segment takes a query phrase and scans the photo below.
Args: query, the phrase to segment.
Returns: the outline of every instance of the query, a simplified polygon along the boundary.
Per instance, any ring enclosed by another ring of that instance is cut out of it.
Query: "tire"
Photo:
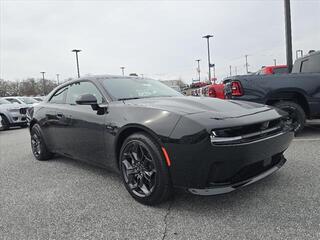
[[[276,103],[274,106],[279,108],[289,113],[289,116],[292,120],[293,125],[295,134],[299,134],[303,129],[305,125],[306,121],[306,115],[302,107],[298,104],[294,102],[286,101],[283,101]]]
[[[167,165],[160,147],[151,137],[143,133],[136,133],[129,136],[124,142],[120,150],[119,163],[120,173],[125,186],[127,190],[134,199],[143,204],[148,205],[155,205],[163,202],[169,199],[172,194],[172,186]]]
[[[40,161],[48,160],[52,158],[53,156],[53,155],[48,149],[45,143],[42,135],[41,132],[40,126],[37,124],[35,124],[32,128],[30,132],[31,138],[31,146],[32,152],[36,159]]]
[[[7,116],[1,115],[1,120],[0,120],[1,122],[0,127],[0,131],[9,129],[10,124],[9,123],[8,119],[5,117]]]

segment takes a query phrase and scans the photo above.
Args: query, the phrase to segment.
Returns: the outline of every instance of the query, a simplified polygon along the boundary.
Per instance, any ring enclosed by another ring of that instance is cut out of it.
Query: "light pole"
[[[120,68],[122,71],[122,76],[124,76],[125,72],[124,74],[125,67],[120,67]]]
[[[277,65],[276,60],[277,59],[273,59],[274,63],[274,67],[275,66]]]
[[[78,78],[80,78],[79,62],[78,59],[78,53],[82,51],[79,49],[73,49],[72,52],[75,52],[76,56],[76,60],[77,68]]]
[[[290,0],[284,0],[285,21],[285,27],[286,45],[286,53],[288,72],[290,73],[292,69],[293,64],[292,55],[292,42],[291,23],[291,15],[290,4]]]
[[[45,86],[45,75],[44,77],[45,73],[44,71],[39,73],[43,74],[42,75],[43,91],[44,97],[46,95]]]
[[[202,37],[207,39],[207,43],[208,57],[208,70],[209,70],[208,72],[209,82],[211,82],[211,67],[214,65],[211,65],[210,58],[210,49],[209,40],[212,36],[213,38],[213,35],[206,35]]]
[[[249,73],[248,68],[249,64],[248,63],[248,55],[245,55],[245,60],[246,64],[245,62],[246,71],[247,75]]]
[[[200,61],[202,60],[198,59],[196,60],[197,64],[197,68],[198,76],[198,81],[200,82],[201,81],[200,76]]]
[[[59,78],[60,74],[56,74],[57,78],[57,83],[59,86]]]

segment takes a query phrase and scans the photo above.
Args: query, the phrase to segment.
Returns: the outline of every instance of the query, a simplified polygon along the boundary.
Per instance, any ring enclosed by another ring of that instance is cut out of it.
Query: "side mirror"
[[[106,113],[107,113],[107,105],[105,104],[100,104],[100,107],[95,96],[91,94],[85,94],[80,96],[79,96],[76,101],[77,104],[80,105],[90,105],[92,109],[92,110],[97,111],[98,116],[99,115],[102,115]]]
[[[97,100],[95,96],[91,94],[85,94],[80,96],[79,96],[76,101],[77,104],[80,105],[97,105]]]

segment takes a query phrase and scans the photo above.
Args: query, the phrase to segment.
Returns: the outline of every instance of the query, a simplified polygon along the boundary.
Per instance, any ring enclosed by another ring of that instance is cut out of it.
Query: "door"
[[[76,100],[80,95],[87,94],[93,94],[97,99],[98,104],[106,103],[106,100],[98,89],[92,82],[86,81],[80,81],[70,85],[67,93],[66,102],[63,113],[66,120],[67,128],[64,128],[64,144],[63,149],[64,153],[81,160],[98,162],[105,161],[106,154],[104,141],[105,127],[105,122],[106,114],[100,115],[89,106],[87,105],[77,105]]]
[[[50,150],[54,152],[61,153],[62,148],[64,143],[63,144],[64,138],[64,130],[68,125],[68,120],[63,113],[65,105],[65,100],[68,88],[68,85],[57,90],[53,95],[48,102],[45,107],[46,108],[45,115],[45,120],[41,126],[43,132],[46,139],[45,140]]]

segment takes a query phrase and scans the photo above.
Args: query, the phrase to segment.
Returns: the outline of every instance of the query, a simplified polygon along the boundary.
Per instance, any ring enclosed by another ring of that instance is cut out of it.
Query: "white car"
[[[30,107],[32,107],[40,103],[32,97],[22,97],[16,96],[12,96],[10,97],[5,97],[2,99],[6,99],[8,101],[12,103],[25,104],[26,104]]]
[[[0,130],[5,130],[15,126],[26,127],[28,126],[27,117],[26,115],[28,106],[25,104],[10,103],[10,102],[2,98],[0,98],[0,114],[1,118],[0,123]]]

